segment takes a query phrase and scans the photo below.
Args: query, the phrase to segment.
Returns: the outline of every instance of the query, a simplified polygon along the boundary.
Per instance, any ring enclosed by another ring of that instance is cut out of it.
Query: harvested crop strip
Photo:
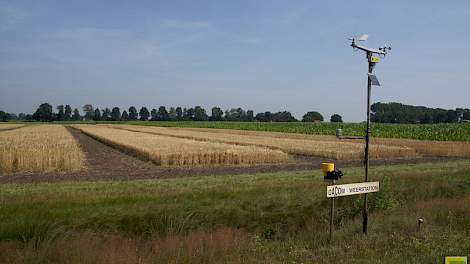
[[[415,150],[420,154],[432,156],[453,157],[470,157],[470,141],[444,141],[426,140],[404,139],[382,138],[372,138],[372,144],[388,146],[393,146],[411,148]],[[226,134],[247,135],[280,138],[303,139],[307,140],[326,141],[331,141],[338,142],[338,140],[335,136],[323,135],[298,134],[294,133],[270,132],[227,129],[199,128],[172,128],[172,129],[203,132],[209,132]],[[357,143],[357,140],[342,140],[345,142]]]
[[[19,128],[25,126],[22,124],[0,124],[0,131],[7,130],[9,130]]]
[[[177,138],[173,137],[134,132],[119,129],[115,129],[104,126],[84,125],[75,125],[74,127],[94,138],[107,144],[155,162],[157,164],[170,166],[174,165],[178,166],[185,165],[203,165],[236,164],[275,163],[286,162],[289,158],[287,154],[281,151],[263,147],[249,146],[240,146],[222,143],[204,142],[194,140]]]
[[[251,146],[261,146],[284,151],[293,154],[302,155],[317,156],[336,159],[360,159],[363,157],[364,143],[357,143],[341,141],[323,140],[316,139],[316,140],[298,138],[284,138],[279,136],[275,137],[263,134],[255,135],[251,133],[246,135],[229,133],[200,131],[192,130],[156,127],[125,125],[113,125],[112,127],[131,131],[144,132],[158,135],[162,135],[213,142],[217,142],[240,145]],[[371,145],[371,158],[379,159],[380,158],[408,158],[417,156],[416,151],[412,148],[397,146]]]
[[[41,125],[39,126],[29,126],[17,129],[0,132],[0,174],[5,174],[17,172],[34,172],[57,171],[72,171],[81,169],[83,167],[84,155],[79,146],[73,137],[63,126],[55,125]]]
[[[434,156],[451,157],[470,157],[470,141],[439,141],[421,140],[399,139],[373,139],[373,143],[374,143],[392,146],[402,146],[409,147],[415,149],[419,153],[426,155]]]

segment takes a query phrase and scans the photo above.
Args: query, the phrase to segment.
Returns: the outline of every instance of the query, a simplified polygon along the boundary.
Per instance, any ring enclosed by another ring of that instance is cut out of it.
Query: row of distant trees
[[[138,110],[133,106],[121,111],[120,107],[106,108],[102,109],[94,108],[91,104],[87,104],[82,107],[83,116],[78,108],[72,109],[70,105],[58,105],[54,111],[53,106],[48,103],[42,103],[32,115],[26,114],[8,118],[6,119],[16,119],[34,121],[78,121],[83,120],[106,121],[128,121],[133,120],[150,121],[239,121],[250,122],[254,121],[265,122],[295,122],[299,121],[288,111],[278,112],[273,113],[269,111],[255,114],[251,109],[246,111],[241,108],[234,108],[223,111],[220,107],[212,107],[209,115],[202,106],[197,106],[189,108],[175,107],[171,107],[167,110],[166,106],[162,106],[149,110],[146,106],[142,107]],[[305,114],[301,121],[306,122],[319,122],[324,121],[323,115],[316,111],[312,111]],[[335,114],[330,119],[331,122],[342,122],[341,115]]]
[[[419,123],[449,123],[466,122],[470,121],[470,109],[466,108],[457,108],[454,110],[449,110],[438,108],[430,108],[422,106],[415,106],[398,103],[382,103],[374,103],[371,107],[372,112],[371,121],[379,123],[404,123],[408,124]]]

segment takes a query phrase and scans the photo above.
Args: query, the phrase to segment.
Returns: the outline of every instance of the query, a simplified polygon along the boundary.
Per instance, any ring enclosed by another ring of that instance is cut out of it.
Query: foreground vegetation
[[[12,130],[4,131],[0,132],[0,175],[9,173],[22,172],[70,171],[80,170],[83,167],[84,155],[74,138],[63,126],[51,125],[41,125],[39,126],[28,126]]]
[[[285,172],[264,174],[115,182],[89,182],[24,185],[6,184],[0,190],[0,262],[16,263],[80,263],[84,262],[141,263],[210,263],[221,262],[244,263],[323,263],[347,259],[350,263],[441,263],[445,255],[467,255],[470,250],[470,161],[456,161],[444,163],[376,167],[372,169],[371,180],[380,180],[381,191],[370,195],[370,233],[366,238],[360,232],[362,196],[354,196],[337,199],[335,240],[331,245],[327,243],[329,201],[325,198],[325,185],[320,172]],[[362,168],[344,170],[343,183],[362,181]],[[425,221],[421,231],[417,231],[417,220],[421,216]]]

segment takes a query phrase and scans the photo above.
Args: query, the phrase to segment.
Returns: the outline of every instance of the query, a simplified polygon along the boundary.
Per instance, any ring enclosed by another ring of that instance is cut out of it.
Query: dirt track
[[[325,159],[317,157],[294,157],[294,162],[290,164],[270,165],[244,166],[194,167],[181,167],[171,168],[158,166],[150,162],[143,161],[135,157],[131,156],[97,141],[74,129],[68,128],[71,133],[78,141],[86,155],[87,169],[81,172],[71,173],[48,173],[20,174],[0,176],[0,183],[29,183],[71,181],[123,180],[172,178],[179,177],[217,175],[258,173],[267,172],[283,171],[306,170],[318,170],[321,164]],[[435,157],[411,160],[371,161],[371,165],[413,163],[429,161],[440,161],[444,159]],[[343,167],[362,166],[361,161],[336,161],[338,167]]]

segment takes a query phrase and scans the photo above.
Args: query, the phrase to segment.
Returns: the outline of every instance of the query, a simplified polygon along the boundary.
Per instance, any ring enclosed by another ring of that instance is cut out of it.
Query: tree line
[[[211,108],[211,112],[207,113],[203,107],[197,106],[188,108],[176,107],[171,107],[167,110],[166,106],[161,106],[150,110],[144,106],[138,110],[135,106],[122,110],[118,107],[100,109],[94,107],[90,104],[86,104],[81,108],[82,114],[78,108],[72,109],[70,105],[58,105],[54,110],[53,106],[48,103],[42,103],[33,114],[26,114],[22,113],[17,116],[12,114],[5,119],[12,119],[30,121],[41,121],[45,122],[56,121],[80,121],[84,120],[91,121],[130,121],[134,120],[147,121],[234,121],[252,122],[254,121],[263,122],[299,122],[289,111],[272,112],[268,111],[255,114],[253,110],[246,111],[241,108],[234,108],[223,111],[221,108],[216,106]],[[306,112],[301,121],[306,122],[320,122],[324,121],[323,115],[317,111]],[[342,122],[341,116],[335,113],[329,120],[333,122]]]
[[[434,123],[445,123],[470,122],[470,109],[466,108],[457,108],[454,110],[449,110],[438,108],[431,108],[420,106],[407,105],[395,102],[391,103],[382,103],[378,102],[373,104],[371,107],[371,121],[379,123],[401,123],[406,124],[421,123],[425,124]]]

